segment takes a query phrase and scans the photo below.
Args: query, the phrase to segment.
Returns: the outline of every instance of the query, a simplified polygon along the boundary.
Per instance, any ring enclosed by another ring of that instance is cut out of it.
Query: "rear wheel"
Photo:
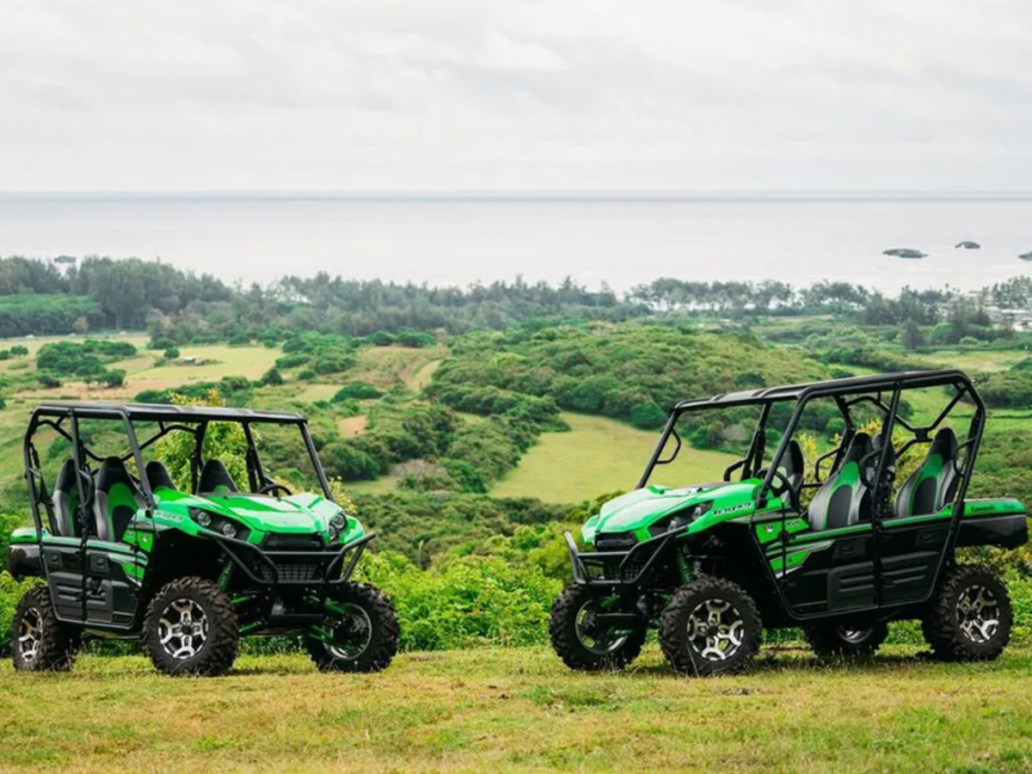
[[[564,590],[553,605],[549,626],[550,639],[556,652],[567,666],[574,670],[593,671],[608,669],[622,669],[639,655],[646,636],[645,626],[640,626],[630,629],[623,629],[608,625],[599,620],[599,614],[606,612],[610,598],[604,597],[583,586],[571,585]]]
[[[975,565],[959,565],[948,569],[933,602],[932,610],[923,623],[924,635],[936,657],[948,661],[994,660],[1000,656],[1009,641],[1013,619],[1012,608],[1007,588],[997,575],[987,567]]]
[[[26,592],[17,605],[11,628],[11,644],[14,669],[21,671],[64,671],[71,668],[80,643],[80,637],[77,631],[57,620],[49,592],[46,587],[35,587]]]
[[[660,622],[659,637],[663,652],[674,669],[687,675],[706,676],[738,672],[747,667],[758,652],[762,633],[762,623],[755,603],[745,590],[731,581],[714,577],[700,577],[675,591],[663,611]]]
[[[312,659],[322,672],[372,672],[385,670],[397,652],[400,632],[396,613],[391,603],[383,593],[369,584],[345,583],[327,599],[328,613],[320,627],[319,636],[306,637],[306,647]]]
[[[888,626],[884,623],[877,623],[872,626],[852,625],[819,624],[804,628],[804,636],[817,657],[836,657],[853,658],[873,655],[888,637]]]
[[[227,673],[236,658],[239,634],[238,617],[230,599],[215,582],[197,577],[187,577],[172,581],[162,587],[150,602],[144,621],[144,640],[154,666],[168,675],[199,675],[214,676]]]

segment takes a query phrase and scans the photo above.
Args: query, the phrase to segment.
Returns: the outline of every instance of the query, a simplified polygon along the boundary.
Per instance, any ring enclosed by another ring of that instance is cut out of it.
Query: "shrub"
[[[41,386],[48,389],[57,388],[62,386],[62,382],[57,378],[45,373],[40,373],[37,378]]]
[[[332,398],[331,402],[338,403],[350,399],[362,400],[365,399],[377,399],[381,397],[382,393],[379,389],[365,382],[352,382],[343,386]]]
[[[248,346],[251,342],[251,338],[249,334],[242,332],[234,335],[230,338],[228,344],[235,347],[240,346]]]
[[[277,369],[290,369],[299,367],[309,362],[309,356],[302,354],[289,354],[277,358],[274,364]]]
[[[174,360],[180,357],[180,350],[174,346],[170,346],[164,350],[163,357],[169,360]]]
[[[11,356],[20,357],[27,356],[29,352],[28,348],[21,345],[15,345],[10,348]]]
[[[520,646],[544,643],[547,636],[548,611],[561,588],[561,582],[546,577],[535,567],[514,567],[500,558],[471,556],[451,560],[423,571],[399,554],[384,552],[365,557],[360,569],[361,577],[385,590],[398,611],[402,650],[433,650],[465,648],[481,645]]]
[[[12,356],[12,352],[8,349],[0,350],[0,361],[9,360]]]
[[[366,480],[374,479],[379,476],[383,469],[380,463],[369,453],[356,446],[353,441],[335,441],[326,445],[320,452],[320,460],[330,475],[345,481]]]
[[[276,386],[284,384],[284,380],[280,372],[274,367],[264,373],[260,380],[260,384],[264,386]]]
[[[112,369],[103,372],[99,377],[107,388],[115,388],[124,386],[126,373],[123,369]]]
[[[147,348],[153,350],[166,350],[170,348],[174,348],[176,346],[176,342],[171,337],[157,337],[150,340],[147,345]]]
[[[325,374],[338,373],[346,370],[355,364],[356,358],[351,353],[340,351],[330,351],[321,354],[314,360],[312,367],[317,374]]]
[[[665,424],[667,416],[660,406],[653,401],[648,401],[636,404],[632,407],[630,417],[632,425],[641,429],[653,429],[661,427]]]

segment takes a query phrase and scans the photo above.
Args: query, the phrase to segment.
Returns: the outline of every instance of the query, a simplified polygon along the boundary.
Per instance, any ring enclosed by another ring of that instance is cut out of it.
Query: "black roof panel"
[[[845,395],[893,389],[897,383],[914,388],[961,383],[971,388],[971,382],[965,373],[957,369],[913,371],[845,378],[733,392],[710,397],[684,400],[675,405],[675,410],[700,408],[712,406],[727,406],[759,404],[799,399],[816,395]]]
[[[39,416],[66,416],[73,413],[78,417],[104,419],[122,419],[126,417],[138,421],[169,421],[192,422],[220,420],[240,422],[245,421],[283,423],[297,423],[305,421],[303,416],[298,413],[259,411],[249,409],[199,406],[184,406],[161,404],[128,404],[80,402],[42,402],[33,413]]]

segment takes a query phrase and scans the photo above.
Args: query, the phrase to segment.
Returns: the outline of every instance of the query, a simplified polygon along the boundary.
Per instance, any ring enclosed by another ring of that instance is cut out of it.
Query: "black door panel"
[[[879,543],[879,555],[882,577],[881,599],[884,604],[891,604],[922,600],[930,594],[936,569],[948,536],[949,524],[946,519],[941,523],[925,523],[895,527],[891,521],[886,522]]]
[[[138,608],[134,584],[129,576],[130,570],[135,564],[134,554],[106,546],[102,541],[90,540],[87,547],[88,575],[86,585],[86,621],[93,624],[128,628],[133,622]]]

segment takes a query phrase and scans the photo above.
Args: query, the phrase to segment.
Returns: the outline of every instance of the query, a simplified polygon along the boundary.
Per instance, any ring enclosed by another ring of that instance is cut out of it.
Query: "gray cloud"
[[[240,190],[559,189],[898,188],[921,189],[1032,189],[1032,5],[1020,1],[870,0],[865,3],[806,0],[646,0],[632,4],[608,0],[436,0],[430,4],[383,0],[252,2],[246,0],[78,3],[73,0],[0,0],[0,190]]]

